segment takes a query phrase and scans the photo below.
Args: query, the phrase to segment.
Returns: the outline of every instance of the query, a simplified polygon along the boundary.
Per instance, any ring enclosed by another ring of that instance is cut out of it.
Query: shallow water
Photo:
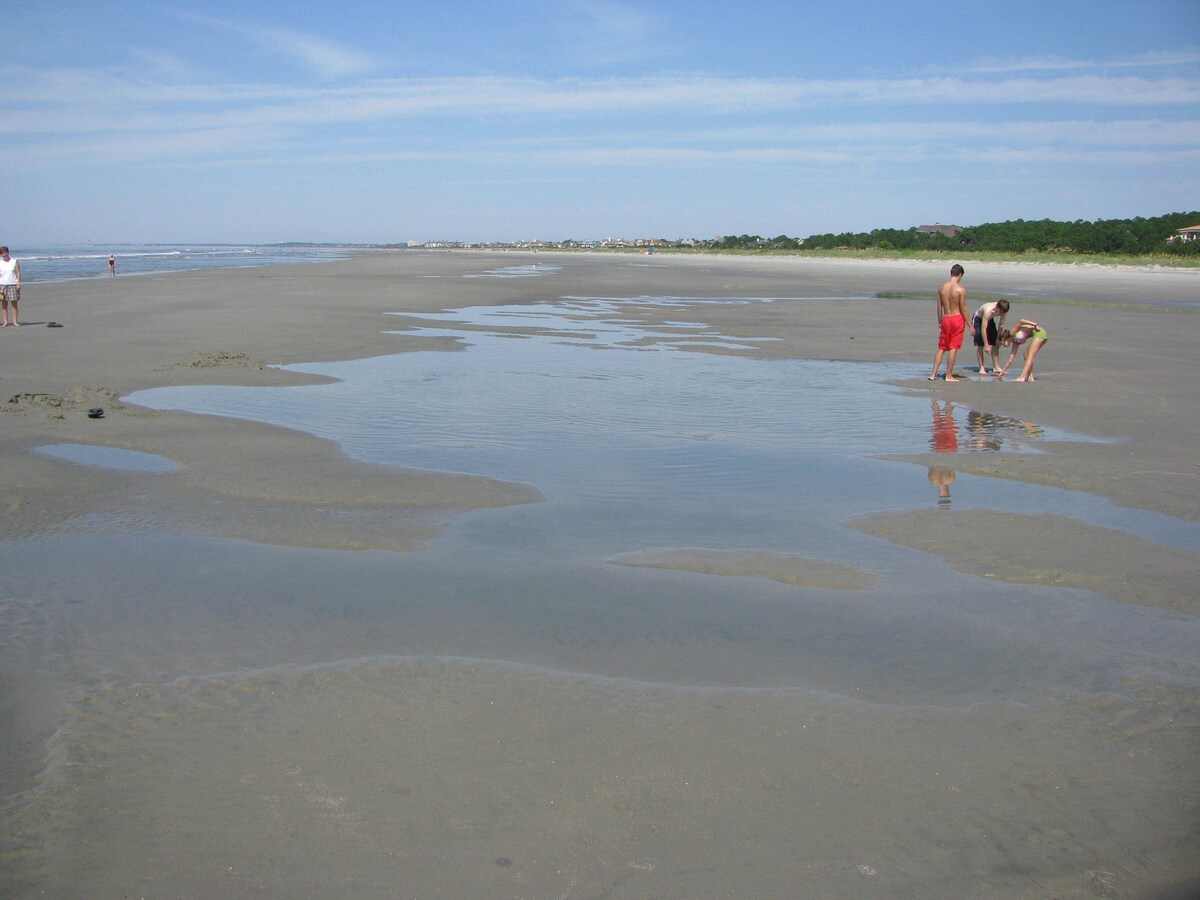
[[[116,255],[116,277],[136,275],[196,271],[213,268],[234,268],[287,265],[343,259],[363,252],[362,248],[327,245],[290,246],[281,245],[115,244],[111,245],[61,245],[31,248],[16,248],[13,255],[20,261],[23,280],[30,283],[67,281],[81,279],[108,277],[108,256]]]
[[[633,322],[626,305],[683,306],[688,298],[566,298],[554,303],[464,310],[411,320],[407,334],[456,337],[465,352],[424,352],[293,368],[338,379],[337,383],[287,388],[191,387],[138,392],[129,403],[264,421],[333,439],[353,458],[401,466],[459,471],[534,484],[547,498],[541,504],[459,516],[442,539],[410,558],[380,562],[420,596],[449,597],[446,615],[494,620],[493,635],[476,635],[467,654],[528,662],[582,674],[623,675],[652,682],[804,688],[885,702],[962,703],[985,697],[1031,697],[1107,689],[1157,654],[1194,664],[1186,643],[1200,632],[1166,614],[1120,606],[1083,592],[1014,586],[962,575],[939,562],[851,531],[842,523],[867,512],[935,505],[1035,513],[1050,511],[1188,549],[1200,548],[1200,527],[1071,492],[960,475],[947,497],[930,470],[874,457],[923,451],[1034,453],[1043,442],[1092,439],[947,404],[887,384],[925,374],[914,364],[759,360],[717,352],[735,343],[703,326],[671,323],[649,329]],[[670,548],[763,549],[851,566],[881,580],[877,589],[806,591],[759,578],[728,578],[617,567],[609,559],[619,554]],[[665,646],[646,639],[646,631],[671,635]],[[351,603],[362,614],[363,595]]]
[[[700,303],[684,297],[573,298],[396,320],[404,335],[456,337],[463,352],[422,352],[295,368],[339,381],[291,388],[186,387],[137,392],[129,403],[268,422],[330,438],[356,458],[389,465],[462,471],[536,485],[545,501],[458,515],[422,551],[403,553],[278,547],[160,530],[152,504],[5,543],[0,624],[0,678],[26,717],[54,707],[49,742],[15,749],[42,766],[36,787],[0,807],[10,827],[0,846],[0,893],[55,896],[607,896],[1133,896],[1188,875],[1186,835],[1194,834],[1196,686],[1200,686],[1200,621],[1178,614],[1112,602],[1090,591],[1017,584],[961,573],[939,559],[845,527],[858,514],[929,507],[1057,513],[1182,549],[1200,549],[1200,527],[1073,492],[960,475],[878,457],[906,453],[1035,453],[1048,442],[1092,439],[948,403],[889,383],[925,377],[918,365],[754,360],[728,351],[754,345],[687,322],[639,326],[630,307]],[[798,562],[799,581],[618,564],[675,548],[739,551]],[[804,586],[805,562],[853,569],[842,588]],[[138,468],[120,475],[135,502],[164,478]],[[100,465],[102,448],[57,446],[65,464]],[[28,786],[19,762],[0,758],[0,781]],[[540,277],[546,273],[504,269],[490,278]]]
[[[173,461],[159,455],[104,446],[69,443],[46,445],[33,448],[34,452],[82,465],[87,465],[116,470],[158,473],[170,472],[179,467]]]
[[[794,546],[795,533],[834,529],[844,538],[839,522],[864,512],[921,506],[938,498],[926,471],[912,466],[888,466],[871,458],[882,454],[988,452],[1035,453],[1046,442],[1097,439],[905,392],[887,382],[925,376],[923,367],[907,363],[856,363],[813,360],[760,360],[709,351],[753,346],[753,340],[734,342],[702,325],[669,323],[649,329],[622,316],[622,306],[705,303],[677,297],[613,299],[567,297],[557,303],[469,309],[412,319],[403,335],[454,337],[466,352],[415,352],[348,362],[294,366],[290,369],[337,379],[337,383],[294,388],[178,387],[138,392],[126,398],[130,403],[260,421],[333,439],[353,458],[377,463],[469,473],[534,484],[556,504],[575,506],[583,529],[618,514],[629,530],[648,515],[657,523],[623,536],[631,545],[660,544],[673,533],[705,534],[701,516],[713,523],[706,546]],[[951,498],[955,508],[995,507],[1014,512],[1054,511],[1186,549],[1200,549],[1200,526],[1148,512],[1119,508],[1100,498],[1060,490],[961,476]],[[745,534],[731,528],[731,519],[745,522]]]

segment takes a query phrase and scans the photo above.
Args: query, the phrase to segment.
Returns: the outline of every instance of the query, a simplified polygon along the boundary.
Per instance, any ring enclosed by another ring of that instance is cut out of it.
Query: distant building
[[[1171,238],[1172,241],[1182,241],[1187,242],[1200,240],[1200,224],[1183,228],[1177,230],[1176,235]]]
[[[917,227],[916,234],[940,234],[946,237],[952,238],[957,236],[962,232],[963,228],[955,225],[949,225],[936,224],[932,225],[924,225]]]

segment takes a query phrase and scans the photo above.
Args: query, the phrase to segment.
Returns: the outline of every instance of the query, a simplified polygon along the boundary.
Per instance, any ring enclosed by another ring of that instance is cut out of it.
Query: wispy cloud
[[[1200,66],[1200,50],[1178,52],[1158,52],[1105,60],[1087,60],[1053,56],[981,59],[964,66],[956,66],[954,71],[975,74],[989,74],[1023,72],[1100,71],[1128,69],[1152,70],[1156,69]]]
[[[672,131],[677,137],[697,141],[755,141],[760,142],[817,141],[834,143],[848,141],[914,142],[919,141],[975,141],[1017,137],[1022,140],[1067,141],[1095,144],[1192,144],[1200,146],[1200,120],[1132,119],[1109,120],[1081,119],[1028,120],[1006,119],[997,121],[965,120],[914,119],[892,122],[859,122],[846,124],[792,125],[772,125]]]
[[[558,33],[565,51],[577,61],[589,65],[609,65],[660,57],[670,52],[666,39],[670,32],[665,19],[651,5],[620,2],[613,0],[565,0],[553,7]]]
[[[236,121],[249,116],[296,123],[363,122],[432,115],[480,116],[519,115],[524,117],[669,111],[688,116],[733,115],[744,117],[789,110],[858,107],[886,110],[940,106],[1087,104],[1106,107],[1181,106],[1200,102],[1200,81],[1177,77],[1083,75],[1045,78],[973,79],[950,77],[865,80],[819,80],[688,77],[593,80],[548,80],[489,77],[368,80],[345,86],[296,87],[267,84],[172,84],[81,70],[46,71],[8,67],[0,70],[13,98],[5,119],[9,132],[44,128],[57,118],[62,128],[77,128],[82,115],[102,101],[109,121],[116,115],[149,119],[159,115],[173,123],[190,115]]]
[[[270,55],[289,60],[321,78],[329,79],[360,75],[378,67],[382,61],[372,55],[326,38],[298,30],[273,26],[261,26],[189,12],[175,13],[177,18],[194,25],[220,31],[232,35]]]
[[[448,144],[398,145],[393,141],[369,141],[354,135],[313,142],[288,124],[249,118],[237,125],[184,130],[136,131],[100,135],[88,141],[88,157],[93,163],[155,161],[170,165],[197,164],[231,166],[327,163],[423,162],[464,164],[477,168],[544,166],[565,168],[716,167],[731,165],[759,167],[834,167],[910,164],[946,161],[996,165],[1045,166],[1072,164],[1152,166],[1200,162],[1200,121],[1179,122],[1162,120],[962,121],[933,120],[759,129],[711,129],[688,132],[561,135],[557,133],[485,135]],[[36,156],[39,163],[69,160],[78,154],[79,141],[62,135],[38,143]],[[18,166],[25,150],[9,146],[0,156],[6,166]]]
[[[168,82],[198,80],[202,74],[192,63],[176,55],[136,48],[129,51],[130,55],[138,65],[144,79],[156,78]]]
[[[844,164],[905,159],[925,160],[975,154],[980,160],[1064,159],[1175,162],[1200,143],[1200,124],[1169,115],[1200,101],[1200,82],[1165,71],[1158,76],[1075,72],[1005,78],[957,76],[891,79],[765,79],[704,76],[590,79],[463,77],[412,79],[353,79],[344,84],[208,83],[185,77],[166,59],[152,69],[130,73],[0,67],[0,75],[12,97],[5,115],[7,165],[27,168],[85,153],[88,160],[110,159],[247,163],[253,154],[302,161],[327,152],[348,159],[448,158],[464,150],[482,166],[507,160],[505,146],[521,141],[528,160],[563,166]],[[414,144],[408,124],[423,121],[424,145]],[[828,122],[830,109],[855,119],[846,123]],[[671,131],[660,128],[669,113]]]
[[[247,36],[254,40],[267,51],[297,59],[324,77],[341,77],[361,74],[376,67],[380,62],[369,54],[317,37],[296,31],[278,28],[266,28],[247,31]]]

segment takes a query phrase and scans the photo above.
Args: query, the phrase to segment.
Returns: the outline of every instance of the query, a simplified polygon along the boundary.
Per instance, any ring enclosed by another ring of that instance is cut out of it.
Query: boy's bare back
[[[956,276],[943,283],[938,290],[939,318],[943,316],[961,315],[965,320],[967,316],[966,305],[967,292],[960,282],[961,276]]]

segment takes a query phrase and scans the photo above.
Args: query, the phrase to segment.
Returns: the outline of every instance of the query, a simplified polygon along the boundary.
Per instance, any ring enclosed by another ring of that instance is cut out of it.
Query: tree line
[[[917,231],[916,227],[905,229],[878,229],[868,232],[812,235],[802,240],[782,235],[775,238],[763,238],[757,235],[732,235],[719,239],[715,244],[725,248],[773,250],[828,249],[922,250],[939,252],[972,251],[1140,255],[1166,254],[1200,256],[1200,240],[1187,241],[1173,240],[1179,229],[1200,224],[1200,212],[1183,212],[1149,218],[1115,219],[1090,221],[1016,220],[965,227],[955,236]]]

